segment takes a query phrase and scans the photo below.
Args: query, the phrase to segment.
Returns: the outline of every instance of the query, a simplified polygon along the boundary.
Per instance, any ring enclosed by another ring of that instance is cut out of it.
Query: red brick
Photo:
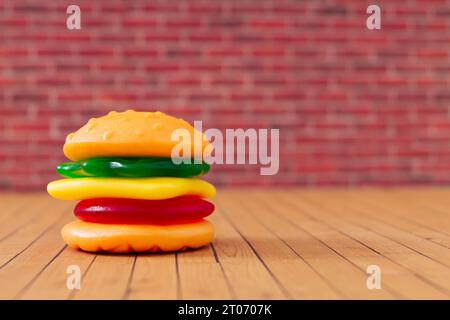
[[[6,47],[2,47],[4,48],[0,48],[0,57],[8,57],[12,58],[17,57],[23,57],[28,55],[28,49],[24,48]]]
[[[72,54],[71,50],[63,48],[47,48],[45,49],[39,49],[37,50],[37,54],[40,56],[68,56]]]
[[[222,11],[222,6],[218,3],[214,3],[210,2],[212,3],[196,3],[188,4],[187,7],[187,12],[190,14],[199,14],[203,15],[208,14],[220,14]]]
[[[251,54],[256,57],[266,57],[264,56],[271,57],[280,57],[286,55],[287,51],[285,49],[273,47],[255,47],[251,49]]]
[[[175,3],[165,2],[158,3],[154,2],[150,3],[146,3],[143,7],[142,10],[146,11],[163,14],[178,12],[180,8],[179,4]]]
[[[169,48],[165,53],[169,58],[184,57],[182,58],[189,57],[193,57],[197,58],[201,55],[201,51],[199,49],[195,48]]]
[[[169,101],[174,99],[178,97],[173,90],[171,91],[149,91],[144,94],[143,99],[150,101]],[[151,110],[152,110],[159,107],[153,106],[152,106]]]
[[[187,70],[196,72],[215,71],[220,71],[223,67],[220,62],[205,63],[201,62],[196,62],[192,63],[188,63],[186,67],[188,69]]]
[[[90,101],[93,99],[93,95],[91,93],[81,92],[70,92],[72,91],[68,92],[61,93],[58,95],[58,99],[63,102],[65,101],[68,102],[72,101],[76,102],[81,101]]]
[[[201,79],[190,76],[186,77],[177,77],[169,78],[167,82],[169,86],[181,87],[186,86],[199,86],[201,83]]]
[[[214,86],[239,86],[244,84],[244,80],[241,77],[237,76],[232,77],[218,76],[214,76],[210,81],[210,83]]]
[[[4,76],[0,77],[0,86],[14,86],[21,85],[21,86],[25,85],[26,81],[25,79],[17,77],[2,77]]]
[[[202,21],[198,19],[191,18],[187,19],[173,19],[171,18],[166,20],[165,24],[167,28],[174,29],[181,28],[183,29],[188,28],[186,29],[194,28],[198,28],[202,26]]]
[[[208,50],[208,55],[214,57],[220,58],[221,57],[240,56],[244,55],[243,54],[243,52],[242,48],[235,46],[237,47],[221,48],[212,48]]]
[[[61,42],[59,41],[71,43],[78,42],[88,42],[92,40],[92,38],[90,34],[77,33],[73,32],[68,32],[64,33],[59,33],[52,36],[52,39],[54,39],[59,42]]]
[[[274,99],[283,101],[284,100],[291,100],[295,101],[299,100],[303,100],[306,98],[306,94],[303,92],[299,90],[295,90],[291,91],[279,91],[274,94]]]
[[[232,3],[230,7],[232,13],[236,13],[240,14],[244,13],[245,14],[253,14],[251,13],[261,14],[267,11],[267,8],[263,5],[260,4],[256,2],[251,3],[245,2],[241,2],[243,3]]]
[[[78,53],[82,56],[91,56],[108,57],[113,56],[114,52],[113,49],[103,48],[83,48],[78,51]]]
[[[73,77],[68,77],[56,76],[52,75],[54,76],[48,76],[44,77],[42,76],[37,78],[35,82],[39,86],[67,86],[73,83]]]
[[[27,131],[31,132],[38,131],[46,131],[50,128],[48,123],[36,122],[18,122],[20,123],[15,123],[11,126],[13,130],[22,131]]]
[[[430,58],[437,59],[435,58],[442,59],[446,59],[449,57],[449,53],[447,51],[443,50],[420,50],[417,52],[417,56],[420,58]]]
[[[112,109],[160,110],[190,121],[203,119],[205,128],[280,128],[280,172],[276,176],[260,177],[258,166],[218,165],[207,178],[217,184],[244,186],[253,185],[359,186],[363,185],[450,184],[450,135],[448,77],[450,71],[448,26],[450,0],[416,1],[382,1],[382,30],[368,30],[365,26],[366,6],[354,1],[303,2],[294,0],[228,1],[104,1],[97,4],[82,0],[82,30],[71,31],[65,30],[66,4],[47,0],[37,2],[5,0],[0,3],[0,11],[5,13],[0,19],[0,58],[0,144],[0,187],[21,190],[33,188],[44,189],[47,181],[58,178],[53,169],[58,162],[65,160],[61,150],[66,134],[80,127],[91,117],[101,116]],[[37,158],[41,159],[39,168],[34,165]],[[27,177],[27,183],[16,182]]]
[[[199,43],[208,42],[219,42],[224,40],[224,35],[212,32],[210,33],[196,33],[188,36],[189,41],[196,42],[201,42]]]
[[[18,16],[14,17],[4,17],[0,18],[0,27],[9,28],[23,28],[27,26],[28,24],[28,20],[25,18]]]
[[[286,26],[287,24],[285,19],[277,18],[279,19],[270,19],[258,18],[257,18],[250,19],[248,25],[254,28],[271,28],[269,29],[276,28],[282,28]]]
[[[125,57],[128,56],[133,56],[140,57],[138,56],[147,57],[155,57],[158,55],[158,51],[154,48],[142,47],[128,47],[124,49],[123,50],[123,54]]]
[[[134,93],[128,92],[118,92],[114,91],[116,92],[105,93],[101,94],[101,99],[104,100],[117,101],[124,102],[122,101],[130,102],[134,101],[138,99],[138,95]]]
[[[146,66],[145,70],[148,72],[161,72],[163,73],[172,71],[176,71],[180,70],[180,68],[179,64],[175,63],[153,63],[151,64]]]
[[[136,37],[133,35],[128,33],[124,34],[119,34],[115,33],[109,34],[111,33],[102,33],[93,39],[94,42],[101,42],[117,44],[118,43],[133,43],[136,41]]]
[[[18,93],[14,93],[12,97],[13,101],[20,103],[21,102],[40,102],[44,101],[48,99],[48,94],[44,93],[34,92],[22,92]]]
[[[122,25],[123,23],[123,27],[127,29],[130,28],[151,28],[156,26],[158,22],[156,20],[146,19],[140,19],[130,18],[128,19],[124,19]]]
[[[148,34],[146,34],[145,39],[146,41],[151,42],[174,42],[179,41],[180,37],[179,33],[173,32],[174,33],[170,32],[163,33],[159,31],[155,32],[152,32]]]
[[[114,73],[121,72],[133,71],[137,69],[136,68],[135,66],[125,62],[121,63],[102,63],[98,66],[100,70],[106,72],[110,72]]]

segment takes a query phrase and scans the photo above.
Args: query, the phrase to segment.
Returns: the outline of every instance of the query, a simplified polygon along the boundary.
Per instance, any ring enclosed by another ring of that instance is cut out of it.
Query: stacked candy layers
[[[50,182],[47,188],[50,195],[56,198],[66,200],[82,200],[75,206],[74,214],[79,219],[64,226],[61,234],[69,246],[87,251],[136,252],[174,251],[204,246],[212,241],[214,234],[214,227],[204,218],[213,212],[215,205],[203,199],[215,196],[215,187],[205,181],[194,178],[209,172],[209,164],[192,162],[176,164],[172,161],[171,154],[174,146],[182,147],[178,157],[185,159],[191,159],[211,146],[205,137],[186,122],[159,112],[137,112],[130,110],[123,112],[111,112],[106,116],[92,119],[76,132],[68,135],[64,148],[64,153],[72,162],[60,164],[56,171],[67,179]],[[193,138],[180,141],[171,141],[172,132],[178,129],[184,130]],[[200,135],[200,147],[195,145],[194,136]]]

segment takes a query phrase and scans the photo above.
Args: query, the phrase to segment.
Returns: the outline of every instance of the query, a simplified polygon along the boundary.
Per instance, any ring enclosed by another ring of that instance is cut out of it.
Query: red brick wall
[[[359,1],[230,0],[190,1],[25,1],[1,0],[0,9],[0,187],[26,189],[40,188],[56,176],[52,169],[63,159],[62,148],[65,135],[82,125],[89,117],[101,115],[112,109],[158,109],[189,120],[202,119],[207,127],[272,127],[281,129],[280,174],[269,177],[260,177],[256,166],[217,166],[208,177],[213,182],[230,185],[332,185],[450,183],[450,1]],[[65,27],[66,7],[73,3],[80,5],[82,12],[82,30],[69,32]],[[365,28],[366,10],[368,3],[381,5],[383,30],[371,31]]]

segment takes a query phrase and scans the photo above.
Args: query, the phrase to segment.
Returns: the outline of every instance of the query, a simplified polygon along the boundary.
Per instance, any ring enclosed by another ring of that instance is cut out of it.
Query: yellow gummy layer
[[[129,178],[91,178],[63,179],[50,182],[47,187],[47,191],[52,197],[63,200],[79,200],[102,197],[141,199],[154,200],[166,199],[184,195],[197,195],[203,198],[209,198],[214,196],[216,192],[215,187],[206,181],[190,178],[159,177],[157,178],[139,178],[135,179]]]
[[[214,228],[212,224],[205,220],[194,223],[162,226],[156,225],[135,225],[101,224],[78,221],[71,222],[64,226],[61,232],[63,239],[70,247],[86,251],[95,252],[103,251],[120,253],[137,252],[177,251],[189,248],[198,248],[207,245],[213,240],[214,234]]]

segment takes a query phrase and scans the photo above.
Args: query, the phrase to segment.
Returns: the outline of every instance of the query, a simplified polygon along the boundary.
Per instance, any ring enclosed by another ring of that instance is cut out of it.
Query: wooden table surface
[[[385,299],[450,298],[450,188],[408,189],[313,190],[295,189],[258,189],[220,190],[216,200],[216,212],[209,218],[216,226],[216,238],[212,245],[197,250],[174,254],[115,255],[86,253],[68,248],[63,242],[59,233],[62,225],[73,219],[72,211],[75,202],[53,200],[46,194],[21,193],[0,193],[0,299],[263,299]],[[68,290],[66,283],[68,277],[67,268],[72,265],[78,265],[82,273],[81,289]],[[367,268],[372,265],[378,266],[381,273],[381,289],[367,289]]]

